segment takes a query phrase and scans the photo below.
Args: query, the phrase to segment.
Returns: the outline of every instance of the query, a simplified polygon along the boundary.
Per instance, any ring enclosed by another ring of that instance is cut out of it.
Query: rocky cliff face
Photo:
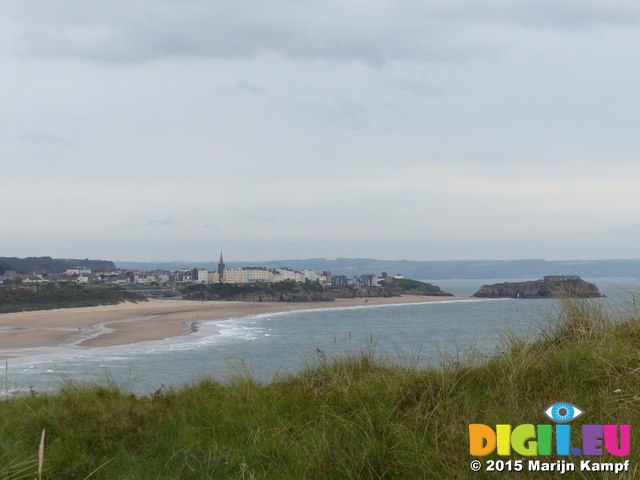
[[[322,289],[306,289],[299,286],[293,286],[287,289],[278,289],[267,286],[250,285],[243,287],[235,287],[230,295],[225,292],[218,292],[212,288],[202,288],[195,291],[187,292],[183,295],[183,299],[200,300],[227,300],[251,302],[329,302],[339,298],[376,297],[385,297],[400,296],[386,287],[345,287]]]
[[[571,280],[546,282],[543,280],[520,282],[508,282],[490,285],[483,285],[478,292],[474,293],[473,297],[488,298],[525,298],[529,299],[542,298],[575,297],[573,298],[596,298],[602,296],[599,291],[596,285],[587,282],[581,279]]]
[[[248,291],[244,293],[237,293],[231,296],[225,296],[206,290],[189,293],[183,295],[183,299],[190,300],[227,300],[249,302],[319,302],[332,301],[335,299],[321,292],[306,292],[302,291],[276,292],[266,290],[258,291]]]
[[[421,291],[404,291],[395,286],[330,287],[324,288],[318,285],[300,284],[282,282],[277,284],[261,284],[239,285],[226,284],[196,285],[185,287],[182,291],[184,300],[227,300],[251,302],[329,302],[339,298],[390,297],[397,297],[405,293],[415,295],[435,295],[450,296],[451,294],[442,291],[436,287],[425,293]]]
[[[371,297],[394,297],[402,295],[386,286],[362,286],[360,287],[352,286],[346,287],[328,287],[326,290],[327,295],[333,298],[348,298]]]

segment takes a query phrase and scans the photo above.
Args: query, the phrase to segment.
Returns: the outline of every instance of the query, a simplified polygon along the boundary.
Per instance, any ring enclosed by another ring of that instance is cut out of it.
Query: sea
[[[382,359],[411,367],[418,367],[465,360],[476,354],[490,355],[501,350],[507,335],[531,336],[557,319],[558,303],[551,299],[483,299],[479,300],[446,300],[437,302],[385,305],[363,305],[358,306],[262,314],[216,321],[203,320],[194,325],[191,333],[170,339],[114,347],[88,348],[73,346],[24,351],[21,357],[10,359],[0,366],[0,396],[56,391],[71,385],[110,384],[137,395],[149,395],[171,388],[179,388],[208,377],[224,382],[246,375],[264,383],[291,375],[342,355],[369,352]],[[640,278],[595,278],[587,280],[596,284],[605,298],[597,300],[612,308],[626,308],[640,292]],[[520,279],[426,280],[457,296],[470,296],[483,285]]]

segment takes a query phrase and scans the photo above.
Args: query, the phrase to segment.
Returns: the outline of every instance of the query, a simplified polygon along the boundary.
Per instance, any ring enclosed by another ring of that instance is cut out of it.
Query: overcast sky
[[[640,3],[635,0],[365,0],[96,0],[0,0],[0,256],[43,256],[124,260],[217,260],[221,249],[229,261],[322,257],[364,257],[418,260],[477,259],[580,259],[639,258],[640,232]]]

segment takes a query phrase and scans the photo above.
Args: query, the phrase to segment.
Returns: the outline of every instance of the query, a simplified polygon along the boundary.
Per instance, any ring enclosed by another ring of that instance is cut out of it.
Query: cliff
[[[185,300],[226,300],[252,302],[309,302],[332,301],[334,298],[326,294],[321,287],[307,284],[296,284],[292,282],[282,282],[275,284],[251,284],[243,285],[222,283],[189,285],[180,289]]]
[[[599,291],[596,285],[585,281],[578,277],[559,279],[545,277],[545,279],[541,280],[522,282],[507,282],[489,285],[484,285],[472,296],[483,298],[523,298],[528,299],[565,297],[584,298],[596,298],[602,296]]]
[[[183,287],[181,291],[184,300],[226,300],[254,302],[330,302],[338,298],[391,297],[400,296],[404,294],[438,296],[451,296],[451,294],[429,284],[415,285],[408,288],[395,284],[387,286],[347,286],[343,287],[329,286],[325,287],[314,284],[287,282],[268,284],[247,284],[241,285],[220,283],[216,284],[199,284]]]

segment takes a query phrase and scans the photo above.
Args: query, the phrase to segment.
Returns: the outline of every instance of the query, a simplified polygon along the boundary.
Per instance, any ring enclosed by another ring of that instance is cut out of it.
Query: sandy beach
[[[272,312],[353,306],[464,300],[469,297],[435,297],[406,295],[402,297],[357,299],[340,299],[333,302],[305,302],[297,303],[216,301],[154,300],[138,303],[124,303],[119,305],[0,314],[0,358],[9,358],[15,355],[15,350],[74,345],[78,347],[105,347],[165,339],[189,333],[195,323]],[[13,353],[4,355],[1,350],[9,350]]]

